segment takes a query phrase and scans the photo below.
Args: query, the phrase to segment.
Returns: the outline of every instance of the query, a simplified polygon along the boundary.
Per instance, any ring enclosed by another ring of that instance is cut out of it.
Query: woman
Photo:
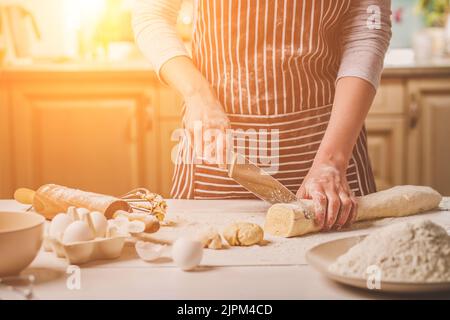
[[[363,125],[378,86],[384,58],[391,37],[390,0],[197,0],[196,5],[192,60],[176,33],[175,26],[181,0],[137,0],[133,18],[133,25],[138,45],[164,81],[181,93],[185,101],[184,126],[192,132],[197,121],[201,121],[204,127],[221,130],[232,129],[276,130],[279,134],[279,169],[273,176],[302,198],[312,198],[316,206],[316,221],[324,229],[338,229],[351,223],[356,214],[355,196],[371,193],[376,190],[367,150],[366,135]],[[181,148],[174,176],[173,197],[198,199],[247,198],[252,196],[227,176],[226,171],[216,164],[185,161],[193,158],[192,145],[185,145]]]

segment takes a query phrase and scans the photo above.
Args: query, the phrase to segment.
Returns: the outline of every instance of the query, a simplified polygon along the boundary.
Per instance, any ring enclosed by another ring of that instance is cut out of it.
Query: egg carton
[[[44,240],[44,250],[54,252],[57,257],[66,259],[69,263],[78,265],[98,260],[106,260],[115,259],[120,257],[126,240],[138,233],[145,231],[146,226],[144,222],[140,221],[130,221],[126,218],[122,216],[109,220],[105,219],[106,227],[93,218],[93,215],[101,216],[101,214],[82,208],[78,208],[70,207],[67,213],[58,214],[50,224],[47,224]],[[85,228],[89,230],[91,235],[96,235],[96,237],[91,239],[86,239],[85,234],[79,229],[79,240],[75,240],[73,235],[67,240],[63,235],[69,230],[70,226],[80,222],[86,226]],[[55,230],[52,231],[52,226],[55,222]]]
[[[55,238],[50,237],[46,237],[45,242],[45,249],[53,251],[57,257],[66,259],[70,264],[77,265],[83,264],[97,260],[108,260],[120,258],[127,236],[115,236],[117,237],[105,238],[100,238],[89,241],[77,242],[65,244]]]

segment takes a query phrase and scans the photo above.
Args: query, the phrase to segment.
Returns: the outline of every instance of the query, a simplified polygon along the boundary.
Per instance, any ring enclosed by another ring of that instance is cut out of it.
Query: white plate
[[[368,290],[366,279],[353,277],[343,276],[329,271],[329,266],[340,256],[346,252],[352,247],[362,240],[365,236],[360,236],[341,239],[328,242],[316,246],[306,252],[306,259],[309,264],[322,273],[331,279],[340,283],[351,286]],[[381,289],[374,290],[377,291],[403,293],[422,293],[429,292],[450,291],[450,282],[438,282],[431,283],[427,282],[417,283],[381,281]]]

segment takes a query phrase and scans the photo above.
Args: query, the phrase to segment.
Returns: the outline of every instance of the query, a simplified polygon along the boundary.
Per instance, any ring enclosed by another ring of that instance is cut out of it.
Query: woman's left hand
[[[312,199],[314,203],[316,223],[324,230],[341,229],[343,226],[351,224],[356,216],[357,206],[356,200],[348,184],[346,176],[346,170],[340,168],[332,163],[314,163],[308,174],[305,178],[297,193],[298,199]]]

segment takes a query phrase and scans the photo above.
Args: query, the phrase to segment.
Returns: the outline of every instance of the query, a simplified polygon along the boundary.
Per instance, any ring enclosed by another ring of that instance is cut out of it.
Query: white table
[[[172,267],[116,267],[105,264],[80,268],[81,289],[69,290],[67,284],[70,275],[66,274],[67,265],[63,260],[54,258],[53,254],[46,252],[41,252],[29,268],[23,273],[35,275],[37,280],[34,291],[36,298],[41,299],[362,299],[385,298],[404,298],[404,296],[394,296],[354,289],[340,285],[328,280],[307,265],[278,266],[216,267],[201,267],[197,270],[192,272],[184,272]],[[202,208],[207,211],[214,207],[227,212],[227,202],[221,202],[216,205],[212,201],[203,203],[192,201],[177,202],[172,200],[171,206],[182,206],[185,210],[187,206],[192,205],[198,210]],[[0,211],[23,209],[22,206],[11,200],[0,200]],[[450,294],[433,295],[425,298],[450,298]],[[254,201],[255,210],[260,210],[263,205]],[[231,207],[237,203],[229,202]]]

